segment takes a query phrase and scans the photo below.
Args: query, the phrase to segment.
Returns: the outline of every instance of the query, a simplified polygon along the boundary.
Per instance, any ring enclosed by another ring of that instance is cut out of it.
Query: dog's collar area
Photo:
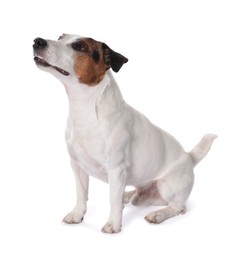
[[[58,71],[60,73],[64,75],[65,76],[69,76],[70,74],[70,73],[58,67],[52,65],[47,62],[41,58],[36,56],[35,55],[34,60],[36,63],[36,64],[46,67],[51,67]]]

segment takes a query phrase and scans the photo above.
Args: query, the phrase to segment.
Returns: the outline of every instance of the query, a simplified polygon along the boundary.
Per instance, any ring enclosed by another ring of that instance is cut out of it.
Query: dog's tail
[[[213,142],[216,137],[217,139],[217,135],[213,134],[206,134],[197,145],[193,148],[189,154],[191,157],[194,163],[194,166],[198,164],[207,154],[210,149]]]

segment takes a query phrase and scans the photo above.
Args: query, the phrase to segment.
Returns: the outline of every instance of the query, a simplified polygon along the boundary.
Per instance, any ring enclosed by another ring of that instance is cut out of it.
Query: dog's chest
[[[98,124],[97,116],[93,114],[90,116],[84,117],[80,114],[79,118],[69,116],[66,131],[66,140],[68,149],[71,159],[77,162],[86,173],[92,176],[107,182],[107,177],[105,168],[107,160],[106,148],[104,140],[102,135],[102,131]]]

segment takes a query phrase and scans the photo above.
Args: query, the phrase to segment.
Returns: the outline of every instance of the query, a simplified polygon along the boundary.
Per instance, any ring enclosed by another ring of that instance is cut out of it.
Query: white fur
[[[152,124],[147,118],[127,104],[123,99],[118,86],[109,69],[103,79],[97,86],[91,87],[79,83],[73,71],[73,52],[67,45],[77,37],[68,35],[61,41],[53,42],[48,52],[48,57],[45,53],[42,58],[48,58],[52,65],[59,66],[71,73],[67,78],[51,68],[46,68],[64,83],[69,99],[69,113],[66,131],[66,140],[76,181],[77,201],[75,208],[63,219],[65,223],[77,223],[82,220],[86,211],[86,205],[88,190],[88,176],[92,176],[110,184],[110,202],[111,208],[109,218],[101,230],[109,234],[121,231],[123,201],[131,201],[136,205],[146,201],[156,204],[168,205],[167,207],[147,215],[146,220],[152,223],[159,223],[168,218],[184,212],[186,201],[193,187],[193,167],[206,155],[216,135],[206,135],[200,144],[194,148],[192,153],[186,153],[181,146],[172,136]],[[128,184],[136,187],[136,192],[128,193],[124,196],[125,188]]]

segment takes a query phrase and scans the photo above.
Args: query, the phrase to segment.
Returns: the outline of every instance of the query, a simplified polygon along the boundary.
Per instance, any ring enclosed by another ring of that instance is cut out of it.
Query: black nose
[[[34,41],[33,48],[36,49],[41,48],[45,48],[47,45],[47,41],[41,38],[38,38],[34,39]]]

